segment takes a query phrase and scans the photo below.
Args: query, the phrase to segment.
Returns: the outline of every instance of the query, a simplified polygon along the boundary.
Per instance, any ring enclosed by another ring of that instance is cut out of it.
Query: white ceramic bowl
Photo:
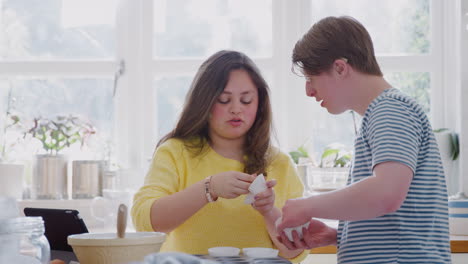
[[[80,264],[109,264],[126,263],[138,261],[143,261],[144,257],[152,253],[158,252],[162,244],[165,240],[166,235],[164,233],[156,232],[136,232],[132,233],[126,233],[124,238],[118,238],[115,233],[87,233],[68,236],[68,244],[72,246],[74,252],[77,257]]]
[[[218,257],[227,256],[235,256],[239,255],[240,251],[240,249],[235,247],[215,247],[207,249],[210,256]]]
[[[468,235],[468,199],[461,200],[453,200],[449,201],[449,214],[450,234],[453,235]]]
[[[278,256],[278,252],[280,252],[276,249],[268,248],[257,247],[254,247],[250,248],[243,248],[242,251],[245,256],[252,258],[273,258]]]

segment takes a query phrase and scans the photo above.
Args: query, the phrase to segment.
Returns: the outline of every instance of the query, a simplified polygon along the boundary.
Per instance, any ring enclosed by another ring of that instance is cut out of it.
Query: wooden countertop
[[[468,236],[451,236],[451,252],[454,253],[468,253]]]
[[[451,252],[454,253],[468,253],[468,236],[452,236],[450,237],[451,243]],[[336,247],[334,246],[325,246],[327,247],[322,247],[313,249],[310,254],[335,254],[336,252]]]

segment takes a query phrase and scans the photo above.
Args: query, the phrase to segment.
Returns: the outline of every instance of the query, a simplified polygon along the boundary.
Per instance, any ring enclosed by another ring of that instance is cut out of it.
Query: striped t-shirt
[[[371,102],[363,117],[361,127],[355,141],[355,153],[348,184],[354,183],[372,175],[374,167],[380,163],[390,161],[400,162],[412,169],[414,174],[406,199],[400,208],[395,212],[371,219],[359,221],[340,221],[338,229],[338,263],[451,263],[448,224],[447,194],[444,173],[438,148],[429,120],[420,106],[412,99],[394,88],[386,90]]]

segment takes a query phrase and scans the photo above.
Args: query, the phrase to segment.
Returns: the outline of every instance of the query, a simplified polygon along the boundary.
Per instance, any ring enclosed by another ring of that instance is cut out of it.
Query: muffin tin
[[[223,257],[215,257],[208,255],[194,255],[201,258],[210,260],[215,261],[222,264],[268,264],[266,263],[273,264],[290,264],[292,263],[288,260],[280,257],[270,258],[251,258],[241,255],[237,256]]]

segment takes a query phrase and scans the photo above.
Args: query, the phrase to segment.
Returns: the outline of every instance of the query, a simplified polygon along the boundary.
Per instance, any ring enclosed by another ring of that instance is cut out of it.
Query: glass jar
[[[50,261],[50,248],[49,243],[44,234],[45,229],[42,217],[17,217],[19,218],[0,219],[0,263],[29,264],[48,264]]]

